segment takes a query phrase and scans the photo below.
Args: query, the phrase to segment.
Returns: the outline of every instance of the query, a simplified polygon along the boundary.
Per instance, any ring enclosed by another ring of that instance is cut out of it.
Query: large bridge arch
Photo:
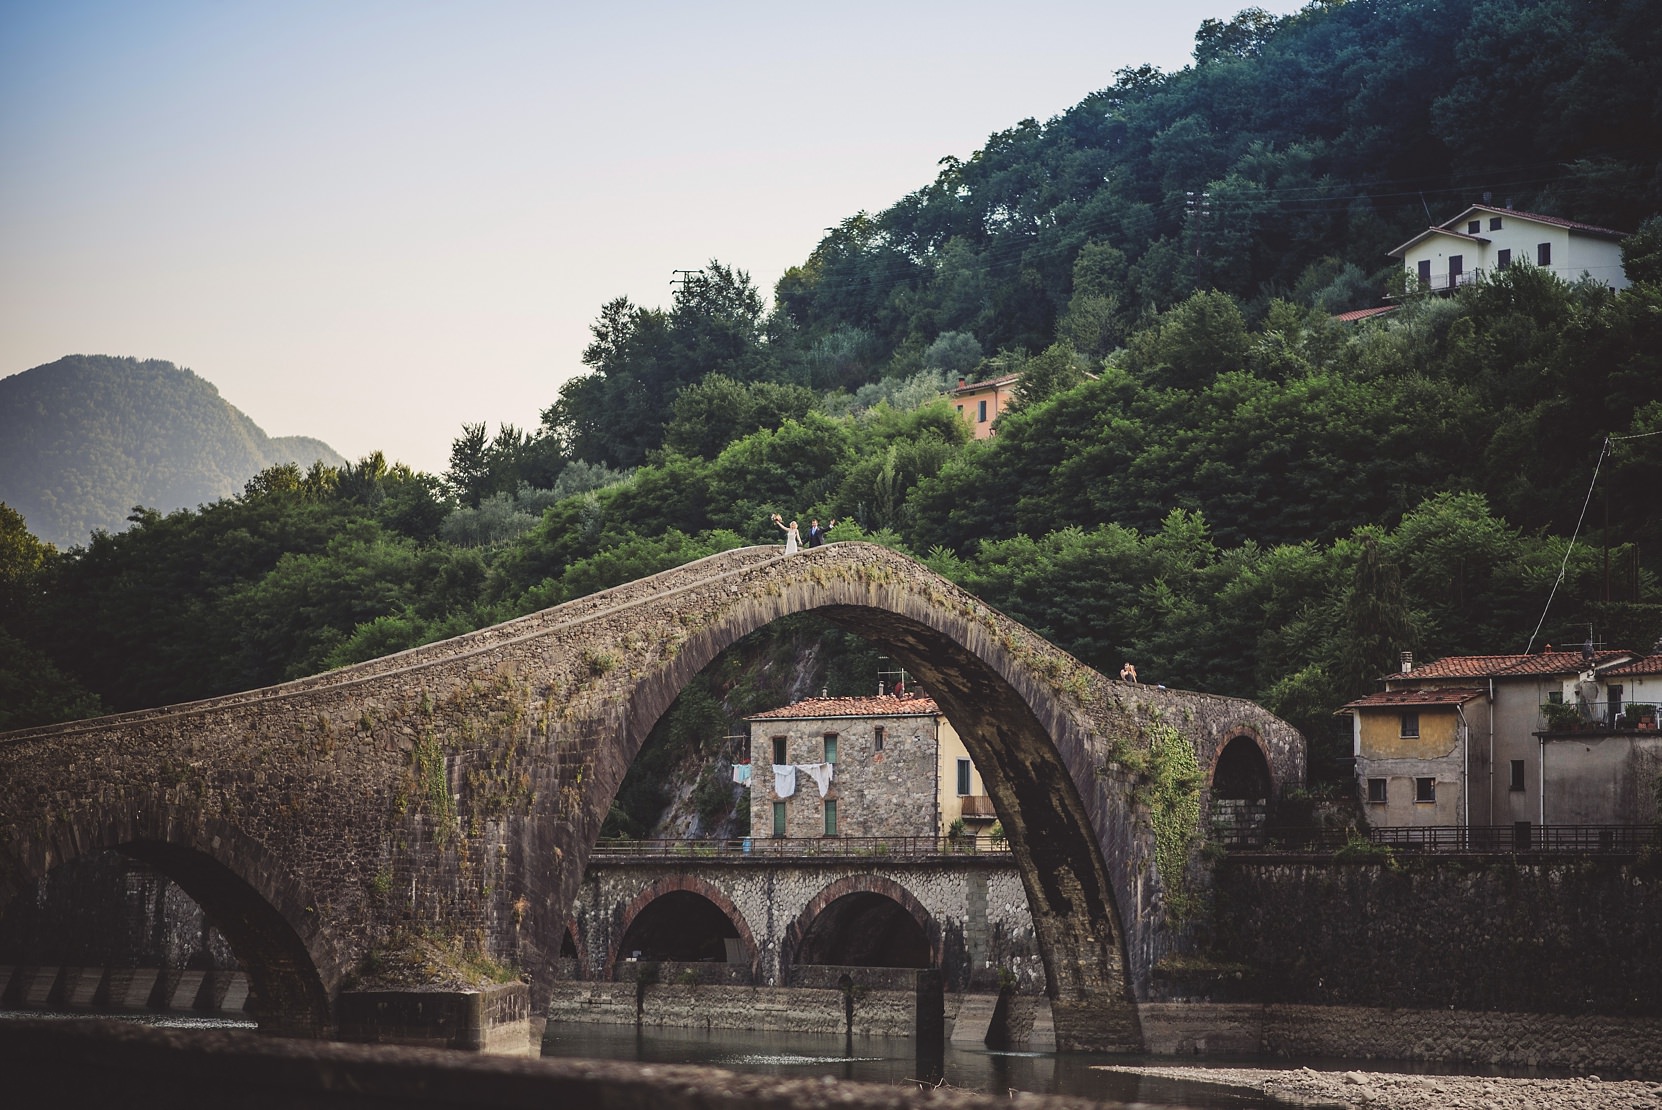
[[[37,870],[24,863],[60,824],[91,829],[131,798],[158,798],[185,814],[218,814],[301,886],[318,935],[296,928],[331,999],[349,967],[391,940],[406,922],[461,938],[528,972],[534,1005],[545,1002],[584,865],[612,799],[650,729],[692,677],[742,637],[783,616],[818,611],[904,662],[953,720],[979,767],[1023,874],[1063,1048],[1140,1048],[1134,999],[1146,990],[1154,962],[1172,946],[1149,824],[1133,803],[1133,774],[1119,757],[1132,747],[1149,748],[1152,722],[1181,731],[1202,768],[1211,765],[1227,731],[1248,724],[1263,736],[1277,788],[1303,780],[1303,739],[1259,708],[1240,700],[1122,685],[1102,676],[911,559],[875,545],[839,543],[784,557],[776,547],[734,550],[494,627],[278,687],[0,737],[0,899]]]
[[[339,962],[328,935],[319,927],[305,884],[256,840],[226,820],[167,806],[142,805],[105,812],[98,821],[66,821],[33,843],[22,878],[44,879],[53,869],[101,852],[116,851],[141,861],[178,885],[220,932],[248,974],[259,1008],[257,1015],[260,1029],[282,1035],[316,1037],[332,1028],[331,996],[338,983]]]

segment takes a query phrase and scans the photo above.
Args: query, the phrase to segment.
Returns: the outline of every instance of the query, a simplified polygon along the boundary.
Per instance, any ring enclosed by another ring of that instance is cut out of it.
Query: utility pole
[[[691,285],[695,279],[701,281],[704,275],[704,270],[674,269],[672,273],[672,279],[670,283],[673,286],[680,285],[683,291]]]

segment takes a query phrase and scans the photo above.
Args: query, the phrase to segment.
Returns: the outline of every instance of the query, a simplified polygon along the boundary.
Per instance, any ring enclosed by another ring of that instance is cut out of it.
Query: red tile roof
[[[949,394],[956,395],[992,388],[1000,388],[1011,385],[1019,379],[1021,375],[1017,372],[986,380],[959,385],[950,390]]]
[[[1375,307],[1348,311],[1334,315],[1332,319],[1339,322],[1353,322],[1395,311],[1401,306],[1393,305]]]
[[[1416,667],[1405,673],[1395,673],[1384,676],[1388,681],[1411,681],[1454,677],[1483,678],[1542,676],[1578,673],[1588,668],[1583,653],[1578,649],[1569,651],[1547,651],[1531,654],[1464,656],[1449,657]],[[1629,659],[1634,653],[1624,650],[1595,651],[1593,665],[1600,668]]]
[[[1347,703],[1341,709],[1401,706],[1425,706],[1456,705],[1484,696],[1483,690],[1471,688],[1425,688],[1421,689],[1387,691],[1373,694]]]
[[[1662,674],[1662,654],[1657,654],[1635,660],[1602,672],[1606,675],[1618,677]]]
[[[894,696],[884,696],[832,698],[811,698],[784,707],[748,716],[746,720],[861,717],[929,716],[938,714],[939,710],[933,699],[922,695]]]
[[[1465,219],[1466,215],[1473,211],[1483,211],[1504,217],[1511,216],[1548,224],[1608,238],[1624,238],[1626,233],[1617,230],[1543,214],[1485,205],[1475,205],[1448,223],[1453,224]],[[1445,229],[1450,225],[1444,224]]]

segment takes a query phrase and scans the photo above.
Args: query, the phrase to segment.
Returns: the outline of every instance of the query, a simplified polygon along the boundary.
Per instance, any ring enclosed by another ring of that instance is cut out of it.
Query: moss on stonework
[[[407,989],[470,990],[519,979],[519,970],[485,953],[481,946],[458,936],[447,937],[428,930],[399,929],[367,953],[344,985],[344,989]]]
[[[1165,892],[1167,908],[1175,920],[1191,916],[1197,899],[1188,885],[1188,864],[1200,840],[1201,789],[1204,778],[1189,740],[1174,726],[1164,721],[1161,711],[1156,707],[1136,738],[1116,736],[1108,759],[1133,778],[1131,801],[1146,808],[1155,842],[1155,864]]]

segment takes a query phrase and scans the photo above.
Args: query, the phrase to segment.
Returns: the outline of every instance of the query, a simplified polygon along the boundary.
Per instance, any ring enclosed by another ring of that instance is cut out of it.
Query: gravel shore
[[[1504,1078],[1299,1069],[1290,1071],[1244,1068],[1172,1067],[1109,1067],[1105,1069],[1255,1090],[1292,1106],[1379,1110],[1662,1110],[1662,1082],[1636,1080],[1604,1081],[1595,1076],[1561,1079]]]

